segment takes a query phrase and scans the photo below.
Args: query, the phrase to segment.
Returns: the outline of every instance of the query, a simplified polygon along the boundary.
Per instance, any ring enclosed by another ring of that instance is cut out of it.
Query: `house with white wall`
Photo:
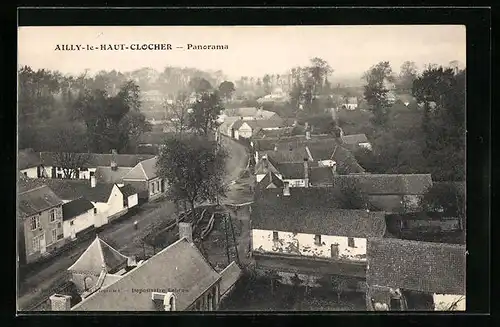
[[[152,201],[160,197],[164,194],[166,186],[166,181],[157,174],[156,164],[158,159],[157,157],[153,157],[153,158],[141,161],[122,178],[124,184],[132,185],[134,189],[138,191],[138,195],[139,201]]]
[[[63,204],[62,208],[63,212],[63,231],[65,239],[74,240],[77,238],[78,233],[94,227],[95,221],[94,205],[88,200],[82,197],[71,201],[69,201]]]
[[[27,177],[36,178],[66,178],[65,170],[71,169],[72,173],[71,179],[84,179],[89,180],[91,176],[95,176],[97,167],[109,167],[114,170],[121,168],[132,168],[137,165],[140,161],[155,157],[152,155],[139,155],[119,154],[114,150],[109,154],[85,153],[67,153],[45,152],[36,152],[29,155],[18,153],[21,159],[19,168]],[[69,165],[69,167],[62,167],[65,165]],[[35,157],[40,158],[35,160]]]
[[[416,310],[457,311],[465,311],[466,299],[466,249],[464,245],[414,241],[391,238],[381,238],[377,237],[368,239],[367,255],[368,259],[368,266],[366,278],[367,288],[366,297],[367,309],[371,311],[383,310],[388,311],[412,311]],[[417,301],[420,297],[426,301]],[[424,302],[424,307],[418,304]]]
[[[84,198],[92,203],[94,207],[94,226],[99,227],[106,224],[111,221],[126,214],[130,208],[137,206],[137,191],[132,191],[133,195],[129,194],[134,188],[128,185],[123,192],[122,190],[125,185],[121,184],[114,184],[96,183],[95,179],[92,175],[90,181],[85,180],[59,179],[30,179],[28,182],[35,185],[47,185],[58,197],[62,199],[64,204],[80,198]]]
[[[352,210],[338,209],[330,194],[319,188],[290,188],[289,191],[277,189],[262,190],[256,198],[251,210],[251,243],[252,255],[256,262],[257,269],[262,273],[273,271],[289,282],[295,273],[305,276],[301,282],[312,287],[317,287],[317,280],[326,276],[341,275],[364,278],[366,266],[366,238],[385,235],[385,225],[384,212],[371,212],[364,210]]]
[[[29,264],[49,255],[58,248],[65,244],[65,240],[63,236],[62,215],[62,208],[63,202],[47,185],[35,185],[27,184],[22,180],[19,181],[17,232],[19,236],[18,239],[18,258],[21,264]]]
[[[32,178],[37,178],[42,177],[43,172],[40,168],[41,162],[39,154],[32,149],[24,149],[18,151],[17,164],[18,162],[18,169],[25,177]]]

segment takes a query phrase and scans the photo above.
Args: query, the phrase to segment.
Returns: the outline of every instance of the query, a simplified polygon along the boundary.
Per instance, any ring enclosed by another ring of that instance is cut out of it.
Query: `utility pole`
[[[235,235],[234,228],[231,217],[232,216],[228,213],[227,213],[229,221],[231,228],[233,239],[233,244],[235,249],[236,255],[236,259],[238,264],[240,264],[239,256],[236,239]]]

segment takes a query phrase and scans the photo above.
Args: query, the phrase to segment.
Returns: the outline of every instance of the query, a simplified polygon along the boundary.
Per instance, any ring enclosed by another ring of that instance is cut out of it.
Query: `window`
[[[61,228],[61,224],[60,221],[57,225],[58,228]]]
[[[53,229],[51,232],[51,234],[52,238],[51,238],[53,243],[57,241],[57,229]]]
[[[57,210],[53,209],[49,211],[49,220],[50,222],[54,222],[56,219],[56,211]]]
[[[278,232],[277,231],[273,231],[273,241],[278,241]]]
[[[64,235],[63,234],[59,234],[57,237],[57,240],[63,239]]]
[[[315,235],[315,245],[320,245],[322,244],[321,239],[321,235]]]
[[[90,171],[90,175],[91,177],[95,175],[95,172],[94,171]]]
[[[155,193],[155,185],[154,181],[151,185],[152,187],[152,191],[150,192]]]
[[[27,176],[27,172],[23,172],[24,176]]]
[[[86,168],[80,168],[80,171],[84,172],[89,170]]]
[[[355,247],[354,237],[353,239],[353,237],[349,237],[348,240],[348,247]]]
[[[34,216],[36,217],[31,217],[30,222],[30,226],[31,230],[37,230],[35,229],[39,228],[40,224],[39,216]]]
[[[94,214],[97,214],[97,208],[92,209],[94,210]]]
[[[157,181],[157,190],[159,193],[160,189],[160,181]]]
[[[32,242],[32,246],[33,252],[37,252],[40,251],[40,245],[42,237],[42,235],[38,236],[33,237]]]
[[[72,221],[74,220],[70,221],[70,226],[73,226],[74,225],[74,221]]]

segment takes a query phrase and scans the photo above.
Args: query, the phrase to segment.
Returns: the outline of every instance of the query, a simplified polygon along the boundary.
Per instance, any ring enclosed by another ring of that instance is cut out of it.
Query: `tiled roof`
[[[136,189],[132,186],[133,185],[128,184],[118,188],[120,189],[120,190],[125,197],[127,197],[138,193]]]
[[[40,158],[39,153],[34,152],[33,149],[25,149],[23,150],[19,150],[18,153],[18,169],[21,169],[19,170],[35,167],[37,167],[41,162]]]
[[[96,168],[95,175],[96,181],[99,183],[121,183],[122,181],[123,176],[127,174],[132,168],[128,167],[116,167],[116,169],[112,169],[111,167],[105,166],[107,167],[101,166]]]
[[[304,166],[303,160],[302,162],[295,162],[279,163],[276,168],[280,172],[284,179],[304,179],[305,177]]]
[[[269,172],[261,181],[257,183],[257,187],[261,189],[266,189],[270,186],[274,185],[277,188],[282,188],[284,185],[283,181],[279,178],[272,172]]]
[[[333,178],[334,176],[331,168],[327,167],[311,167],[309,170],[309,183],[314,186],[315,185],[324,185],[328,184],[329,185],[333,185]]]
[[[113,188],[114,184],[97,183],[95,187],[91,187],[90,180],[60,179],[51,179],[40,178],[36,179],[30,179],[22,183],[34,186],[46,185],[60,198],[64,200],[74,200],[82,197],[93,202],[107,202]]]
[[[108,272],[114,272],[128,261],[128,257],[124,256],[97,236],[96,238],[85,251],[68,270],[72,272],[93,272],[100,273],[105,266]]]
[[[192,244],[184,238],[164,249],[141,265],[129,272],[116,282],[91,295],[72,309],[78,311],[154,311],[158,310],[151,298],[151,292],[131,293],[131,289],[164,289],[166,293],[170,289],[177,289],[176,295],[176,311],[183,311],[193,304],[206,290],[217,282],[221,277],[209,264],[193,243]]]
[[[348,145],[356,145],[360,143],[364,143],[368,142],[368,140],[365,134],[354,134],[350,135],[344,135],[342,138],[343,143],[347,144]]]
[[[362,191],[368,194],[373,195],[415,195],[424,194],[427,188],[432,185],[431,174],[360,174],[358,175],[338,175],[334,177],[334,183],[341,183],[349,180],[354,181],[358,184]]]
[[[345,148],[337,144],[333,143],[329,143],[323,142],[324,143],[319,143],[308,145],[308,148],[312,156],[315,161],[324,160],[333,160],[336,162],[337,172],[340,174],[344,174],[363,173],[366,171],[359,164],[352,153]]]
[[[153,156],[153,158],[140,162],[123,177],[124,180],[149,180],[153,178],[157,177],[156,172],[156,168],[157,158]]]
[[[32,188],[23,192],[19,194],[18,200],[19,206],[19,212],[22,217],[27,217],[44,211],[54,207],[62,204],[64,202],[48,187],[44,185]]]
[[[347,210],[337,209],[335,201],[331,193],[327,192],[322,188],[290,188],[290,196],[284,196],[281,191],[267,190],[262,191],[261,197],[256,199],[252,207],[251,217],[252,221],[252,228],[270,230],[308,233],[315,234],[357,237],[382,236],[385,231],[385,212],[368,212],[364,210]]]
[[[76,217],[94,208],[94,205],[88,200],[82,197],[82,198],[77,199],[66,203],[62,205],[63,215],[63,220],[68,220],[72,218]]]
[[[257,120],[250,120],[245,122],[253,129],[256,129],[273,128],[283,127],[283,123],[281,120],[277,119],[261,119]]]
[[[234,285],[240,277],[242,275],[242,271],[240,267],[234,261],[229,265],[224,269],[224,270],[220,272],[221,277],[220,288],[220,294],[222,295],[228,291],[230,287]]]
[[[254,170],[255,174],[265,174],[269,172],[278,173],[280,173],[279,172],[275,166],[273,165],[272,160],[270,160],[266,158],[262,158],[256,165]]]
[[[304,158],[308,158],[308,154],[305,147],[301,147],[299,148],[279,149],[276,151],[270,150],[272,151],[265,151],[259,152],[259,155],[267,155],[267,157],[277,163],[298,162],[303,162]]]
[[[291,133],[291,129],[292,128],[286,127],[275,130],[260,130],[257,134],[259,135],[254,135],[254,140],[256,136],[260,137],[264,139],[271,138],[276,138],[289,135]],[[273,145],[267,150],[273,149],[274,145]]]
[[[88,158],[87,163],[81,168],[95,168],[99,166],[110,166],[113,158],[113,155],[118,167],[134,167],[138,163],[142,161],[153,157],[153,155],[145,155],[116,154],[117,155],[109,154],[85,153],[79,154]],[[48,166],[55,166],[56,159],[55,161],[54,153],[50,152],[41,152],[40,157],[43,165]]]
[[[396,239],[377,238],[368,240],[367,247],[368,268],[367,273],[367,284],[372,285],[385,286],[423,292],[445,294],[465,294],[465,279],[466,263],[465,246],[451,244],[411,241]]]

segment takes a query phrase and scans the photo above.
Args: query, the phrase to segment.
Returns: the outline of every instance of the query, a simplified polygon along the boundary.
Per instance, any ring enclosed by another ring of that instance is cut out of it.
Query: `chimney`
[[[110,165],[112,170],[116,170],[117,169],[116,156],[117,153],[116,149],[112,149],[111,152],[112,152],[111,161]]]
[[[311,139],[310,132],[308,129],[306,132],[306,139],[309,140]]]
[[[71,296],[60,294],[54,294],[48,299],[50,299],[51,307],[51,311],[70,311],[71,309]]]
[[[95,176],[90,176],[91,187],[94,188],[96,185],[96,180]]]
[[[309,185],[309,172],[308,159],[306,158],[304,158],[304,164],[303,162],[304,168],[304,173],[305,187],[308,187]]]
[[[185,237],[188,241],[192,243],[193,242],[192,235],[192,225],[191,223],[181,222],[179,224],[179,238],[181,239]]]
[[[274,150],[275,152],[278,151],[278,148],[276,144],[274,146]]]
[[[284,196],[290,196],[290,191],[289,182],[285,182],[284,184],[283,193]]]
[[[307,130],[309,126],[308,122],[305,122],[305,129]]]

